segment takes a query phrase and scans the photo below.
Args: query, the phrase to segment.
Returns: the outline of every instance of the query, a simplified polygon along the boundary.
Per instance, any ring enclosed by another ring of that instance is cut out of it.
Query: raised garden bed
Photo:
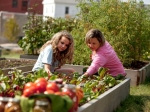
[[[146,77],[150,77],[150,63],[148,63],[148,64],[141,68],[137,70],[127,69],[125,69],[125,70],[127,74],[126,78],[127,76],[127,78],[131,78],[131,86],[136,86],[143,83],[144,82],[145,82]]]
[[[136,86],[144,82],[146,77],[150,77],[150,63],[147,64],[143,67],[142,68],[137,70],[129,69],[125,69],[125,71],[127,74],[126,78],[130,78],[131,79],[130,84],[131,82],[131,86]],[[62,67],[64,68],[72,68],[76,70],[78,72],[82,74],[84,72],[82,71],[85,66],[79,65],[71,65],[67,64]]]
[[[131,79],[127,78],[125,80],[113,87],[108,90],[96,98],[97,99],[92,100],[85,104],[79,107],[79,108],[78,112],[111,112],[116,109],[125,98],[129,95],[130,87],[130,80]],[[32,68],[34,63],[35,63],[35,60],[31,60],[23,59],[21,66],[20,64],[18,68],[18,63],[17,66],[14,65],[12,68],[4,68],[3,71],[6,70],[7,70],[7,72],[14,69],[15,68],[20,69],[24,72],[30,72]],[[75,70],[78,70],[80,74],[81,73],[82,73],[83,66],[74,65],[75,68],[76,66]],[[31,62],[31,63],[27,65],[27,63],[26,62],[26,61]],[[68,65],[64,65],[66,66],[62,66],[64,67],[68,67]],[[5,60],[10,60],[9,63],[11,60],[12,59],[7,59]],[[15,61],[18,61],[18,59],[15,59]],[[23,65],[25,65],[27,66],[22,66],[23,63]],[[71,66],[69,65],[69,67],[73,67]]]
[[[23,71],[21,72],[26,72],[24,73],[31,71],[36,60],[26,59],[20,59],[6,58],[0,58],[0,69],[2,69],[2,71],[6,76],[8,73],[8,72],[13,70],[14,69],[18,69]]]
[[[130,90],[130,79],[128,78],[124,80],[124,81],[110,89],[99,96],[95,99],[85,104],[80,107],[79,106],[78,112],[113,112],[120,104],[129,94]]]
[[[0,60],[0,68],[3,69],[4,74],[7,74],[9,70],[10,71],[13,68],[21,69],[22,71],[26,73],[31,72],[31,71],[36,60],[32,59],[12,59],[8,58],[4,60],[6,60],[4,64],[4,62],[2,63],[1,64],[2,57]],[[137,70],[133,69],[125,69],[125,70],[127,74],[127,76],[126,77],[131,79],[130,84],[131,82],[131,86],[136,86],[144,82],[146,77],[150,77],[150,63],[147,64],[143,67]],[[85,66],[79,65],[69,65],[67,64],[62,67],[64,68],[73,68],[78,72],[81,74],[82,74],[82,71]]]
[[[23,59],[37,59],[39,55],[35,55],[27,54],[24,54],[20,55],[20,58]]]
[[[20,59],[6,58],[0,58],[0,69],[12,68],[17,67],[23,66],[32,65],[34,64],[36,60],[26,59]]]

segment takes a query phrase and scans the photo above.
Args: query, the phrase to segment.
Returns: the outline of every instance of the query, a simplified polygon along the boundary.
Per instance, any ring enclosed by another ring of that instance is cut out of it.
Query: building
[[[49,16],[55,18],[61,17],[63,18],[67,16],[73,17],[74,16],[78,13],[78,10],[76,6],[78,4],[77,0],[43,0],[43,15],[45,16]]]
[[[78,10],[76,6],[78,2],[75,0],[0,0],[0,11],[4,11],[16,13],[32,13],[34,11],[38,14],[46,16],[54,17],[55,18],[60,17],[71,16],[75,16],[77,14]],[[31,10],[29,9],[33,8],[35,9],[36,10]],[[38,5],[34,8],[35,5],[36,4]]]
[[[18,13],[29,13],[33,11],[29,10],[29,9],[34,7],[36,3],[37,5],[35,9],[37,14],[43,14],[43,6],[42,1],[44,0],[0,0],[0,11],[4,11]]]
[[[55,18],[60,17],[71,16],[75,16],[77,14],[78,10],[76,6],[78,2],[75,0],[0,0],[0,11],[4,11],[16,13],[32,13],[34,11],[38,14],[46,16],[54,17]],[[34,7],[35,5],[36,3],[37,5],[34,9],[36,10],[29,10],[29,9]]]
[[[28,14],[32,13],[33,10],[27,10],[32,7],[36,4],[38,4],[38,5],[35,10],[37,14],[42,15],[43,15],[44,12],[44,16],[50,16],[55,18],[60,17],[70,16],[74,16],[77,12],[76,4],[75,0],[0,0],[0,42],[7,42],[7,41],[3,35],[2,35],[5,29],[4,30],[4,25],[6,21],[10,18],[14,18],[18,24],[21,30],[18,36],[22,36],[24,35],[23,30],[23,25],[27,22],[27,18]]]

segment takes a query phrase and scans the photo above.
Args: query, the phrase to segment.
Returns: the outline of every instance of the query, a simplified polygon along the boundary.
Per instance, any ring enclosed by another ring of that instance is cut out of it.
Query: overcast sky
[[[150,0],[143,0],[145,4],[150,4]]]
[[[144,4],[150,4],[150,0],[143,0],[144,2]]]
[[[150,0],[143,0],[144,4],[150,4]],[[125,1],[129,1],[127,0],[122,0]],[[140,0],[136,0],[138,1]]]

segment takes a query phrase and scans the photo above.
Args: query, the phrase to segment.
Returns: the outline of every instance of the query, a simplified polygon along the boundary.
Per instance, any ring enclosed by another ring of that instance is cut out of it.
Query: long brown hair
[[[68,64],[72,63],[73,59],[74,45],[74,41],[72,36],[69,32],[65,31],[61,31],[57,33],[51,38],[52,39],[48,41],[41,47],[40,52],[47,46],[51,44],[52,45],[53,53],[53,62],[57,60],[59,61],[59,66],[61,66],[66,63],[70,63]],[[68,47],[65,51],[61,52],[58,50],[57,46],[59,42],[63,36],[67,38],[70,42],[69,46]]]
[[[88,44],[90,39],[93,38],[97,38],[97,39],[101,45],[102,47],[104,45],[105,41],[105,39],[101,31],[97,29],[93,29],[89,30],[86,34],[85,39],[86,44]]]

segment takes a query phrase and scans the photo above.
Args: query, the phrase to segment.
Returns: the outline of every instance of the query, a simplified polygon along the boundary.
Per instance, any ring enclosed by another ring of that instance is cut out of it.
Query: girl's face
[[[70,43],[69,39],[64,36],[62,36],[62,37],[59,41],[57,46],[59,51],[62,52],[60,51],[65,51],[68,47]]]
[[[93,51],[97,51],[101,44],[100,43],[97,39],[98,38],[91,38],[88,43],[89,44],[87,44],[89,48]]]

